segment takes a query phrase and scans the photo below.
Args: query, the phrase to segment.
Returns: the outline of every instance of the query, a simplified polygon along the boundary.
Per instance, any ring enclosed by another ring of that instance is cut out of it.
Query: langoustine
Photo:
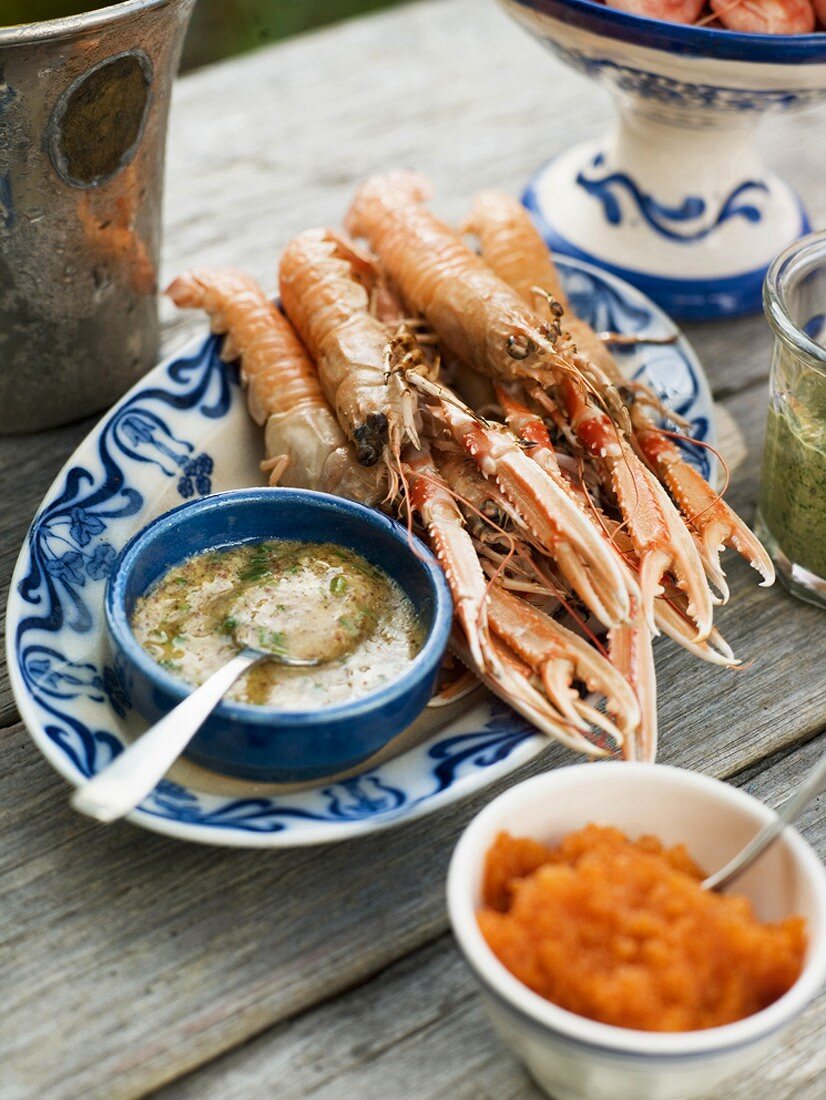
[[[612,385],[624,389],[632,432],[631,441],[665,485],[688,525],[696,533],[705,561],[711,560],[711,575],[719,582],[722,578],[718,560],[720,552],[727,546],[737,550],[761,575],[766,586],[774,582],[774,566],[764,548],[740,518],[685,459],[670,435],[662,430],[648,411],[658,405],[657,398],[644,385],[629,386],[609,350],[587,323],[574,315],[552,258],[524,208],[504,193],[488,192],[478,196],[468,223],[471,230],[478,236],[485,261],[528,301],[545,291],[564,309],[564,324],[570,339]]]
[[[366,181],[358,190],[348,216],[348,227],[366,238],[410,308],[423,313],[439,337],[465,362],[497,379],[526,386],[534,398],[547,401],[549,413],[560,416],[602,473],[616,499],[638,555],[642,611],[655,631],[653,604],[663,572],[670,571],[688,600],[688,611],[696,625],[696,640],[701,643],[712,630],[713,601],[700,555],[666,492],[633,450],[609,410],[622,410],[622,402],[602,372],[575,350],[560,348],[558,318],[544,322],[531,306],[422,204],[427,190],[418,178],[409,173],[393,173]]]
[[[386,480],[382,469],[367,469],[357,463],[351,447],[323,395],[313,362],[289,322],[250,277],[231,269],[212,268],[196,271],[176,278],[165,292],[181,308],[202,308],[210,315],[212,331],[223,336],[222,358],[229,363],[240,358],[242,383],[246,386],[248,407],[255,422],[265,427],[265,458],[261,468],[269,474],[270,483],[325,491],[374,506],[386,494]]]
[[[340,423],[355,448],[358,462],[367,467],[383,461],[394,478],[398,474],[401,448],[407,442],[418,443],[416,404],[401,370],[394,369],[402,366],[426,371],[426,365],[416,345],[404,340],[404,330],[390,336],[387,325],[370,310],[370,296],[364,280],[365,260],[338,235],[327,229],[310,229],[293,239],[284,251],[280,266],[280,293],[285,310],[305,342],[317,366],[322,388]]]
[[[180,304],[201,305],[211,313],[214,331],[226,332],[224,358],[240,357],[251,413],[266,423],[269,463],[282,481],[346,494],[381,506],[412,524],[415,516],[448,575],[458,617],[454,648],[489,686],[544,731],[572,749],[598,756],[619,749],[626,758],[654,759],[657,734],[651,631],[657,626],[702,658],[722,665],[737,663],[711,621],[711,550],[725,523],[729,542],[756,558],[763,549],[748,542],[724,509],[707,508],[717,527],[711,534],[671,482],[685,479],[670,453],[655,453],[653,443],[670,442],[649,414],[657,403],[636,392],[628,408],[628,388],[606,346],[585,323],[572,316],[549,253],[516,203],[492,194],[479,198],[468,226],[482,242],[480,258],[422,205],[427,185],[413,176],[369,181],[357,196],[348,225],[364,235],[377,255],[369,255],[334,230],[310,230],[289,244],[281,263],[283,316],[248,279],[231,272],[203,273],[176,281],[170,291]],[[447,383],[433,339],[455,360],[456,377],[481,370],[490,380],[468,404]],[[324,422],[327,459],[315,458],[311,423]]]
[[[383,317],[379,317],[369,290],[364,258],[330,230],[309,230],[290,242],[282,255],[280,278],[284,307],[315,358],[323,388],[363,462],[384,463],[392,474],[388,503],[419,513],[449,580],[474,666],[515,706],[553,735],[587,748],[589,744],[578,731],[567,731],[565,725],[585,726],[586,722],[562,714],[557,701],[540,695],[514,661],[502,660],[500,649],[491,642],[487,616],[486,584],[472,546],[463,531],[461,515],[420,437],[425,417],[432,431],[441,429],[458,442],[515,502],[517,510],[528,513],[527,522],[574,580],[585,578],[588,565],[597,581],[579,586],[611,624],[625,620],[629,589],[610,549],[591,531],[596,560],[576,528],[588,531],[590,522],[556,486],[543,484],[540,471],[527,460],[503,425],[488,425],[434,378],[430,366],[389,304],[393,299],[385,287]],[[618,722],[595,717],[594,723],[619,744],[638,722],[634,707],[618,710]],[[629,699],[601,681],[614,678],[610,664],[597,660],[589,673],[592,684],[610,702]],[[570,529],[558,517],[567,509],[574,521]],[[602,584],[608,596],[600,601],[595,585]],[[576,550],[566,568],[570,540]]]

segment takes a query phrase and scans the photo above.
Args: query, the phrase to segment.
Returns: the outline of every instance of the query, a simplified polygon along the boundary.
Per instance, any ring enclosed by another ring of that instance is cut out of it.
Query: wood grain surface
[[[534,1097],[537,1093],[489,1029],[447,932],[442,882],[450,851],[465,823],[504,784],[422,821],[344,845],[279,853],[193,847],[121,824],[101,828],[68,810],[65,785],[35,749],[18,720],[4,668],[0,682],[0,832],[0,990],[0,1099],[117,1100],[142,1096],[165,1086],[169,1097],[408,1098]],[[234,262],[273,286],[277,252],[292,232],[339,219],[357,180],[369,172],[403,164],[426,171],[438,186],[437,209],[455,219],[479,186],[498,185],[516,192],[537,165],[573,141],[600,133],[611,110],[604,93],[545,54],[491,4],[471,0],[430,0],[301,38],[185,77],[176,90],[170,135],[164,277],[194,264]],[[742,561],[729,559],[732,598],[719,623],[737,652],[754,661],[745,672],[725,672],[698,663],[666,641],[657,642],[662,734],[661,760],[734,780],[776,803],[822,746],[826,712],[824,615],[777,590],[765,591]],[[751,519],[757,487],[771,340],[761,318],[687,327],[720,402],[742,430],[748,451],[729,493],[733,505]],[[35,507],[58,470],[92,422],[0,443],[0,567],[4,590]],[[814,1005],[778,1056],[725,1090],[731,1100],[814,1100],[823,1060],[823,1009]],[[823,114],[767,121],[760,138],[768,160],[798,186],[816,225],[826,222],[826,201],[810,136]],[[164,307],[165,343],[172,350],[203,324]],[[571,758],[553,746],[517,778]],[[803,824],[807,837],[823,846],[823,818],[813,809]]]
[[[526,1100],[542,1096],[494,1034],[477,999],[474,980],[455,950],[451,935],[443,936],[391,966],[371,982],[275,1028],[240,1051],[234,1052],[161,1093],[163,1100],[241,1100],[277,1087],[278,1100],[333,1100],[354,1095],[366,1100],[403,1097],[407,1100],[474,1100],[484,1097]],[[754,1096],[771,1095],[774,1100],[818,1100],[826,1067],[826,1049],[818,1032],[826,1023],[826,1007],[821,1000],[797,1022],[779,1058],[775,1052],[734,1084],[727,1084],[712,1100],[748,1100]],[[735,783],[774,806],[792,792],[799,773],[812,765],[826,747],[826,735],[789,754],[758,774],[745,773]],[[820,809],[812,806],[800,821],[801,831],[814,846],[826,845],[826,818]],[[319,1038],[323,1036],[324,1056],[319,1058]]]

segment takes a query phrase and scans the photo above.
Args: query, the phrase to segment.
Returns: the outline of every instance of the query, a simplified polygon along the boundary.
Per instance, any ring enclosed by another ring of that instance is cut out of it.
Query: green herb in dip
[[[789,397],[769,407],[759,506],[761,516],[774,538],[790,561],[821,577],[826,577],[826,379],[813,374],[804,383],[796,397]]]
[[[322,659],[325,663],[313,668],[287,668],[271,660],[257,665],[227,694],[238,701],[290,710],[311,709],[352,700],[399,676],[422,646],[423,632],[410,600],[396,582],[357,553],[338,545],[278,540],[200,554],[173,568],[136,603],[131,623],[136,639],[157,662],[189,683],[199,685],[246,644],[294,657]]]

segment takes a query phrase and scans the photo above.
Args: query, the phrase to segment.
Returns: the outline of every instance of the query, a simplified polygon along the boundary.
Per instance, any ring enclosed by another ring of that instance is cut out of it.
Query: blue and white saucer
[[[99,771],[144,728],[105,661],[103,642],[103,590],[117,553],[136,530],[185,498],[260,483],[261,433],[249,419],[234,369],[220,362],[218,339],[199,340],[149,373],[103,418],[61,470],[36,514],[16,565],[7,610],[7,657],[14,697],[32,738],[53,766],[74,785]],[[537,755],[548,742],[520,717],[481,690],[450,710],[429,710],[415,728],[399,736],[390,753],[351,776],[298,789],[257,784],[221,777],[182,760],[130,817],[135,824],[182,839],[233,846],[280,847],[343,840],[423,815],[486,786]],[[617,354],[629,377],[643,377],[659,391],[667,405],[691,422],[694,437],[715,444],[712,400],[703,370],[683,337],[672,345],[636,345]],[[559,263],[574,309],[597,329],[660,336],[676,331],[671,321],[640,292],[586,264],[565,259]],[[710,451],[691,447],[688,456],[707,476],[714,476]]]

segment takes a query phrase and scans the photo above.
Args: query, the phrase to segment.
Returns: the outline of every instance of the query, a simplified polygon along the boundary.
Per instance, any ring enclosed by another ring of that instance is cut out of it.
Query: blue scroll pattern
[[[700,195],[688,195],[676,205],[662,203],[646,192],[627,173],[611,172],[598,177],[592,174],[604,165],[604,155],[600,153],[593,158],[588,174],[580,171],[576,178],[576,184],[601,203],[605,220],[612,225],[621,225],[623,220],[623,206],[618,195],[623,194],[653,231],[666,239],[680,243],[695,243],[708,237],[724,224],[737,217],[752,223],[759,223],[764,215],[754,200],[758,194],[768,194],[768,186],[763,181],[749,180],[739,183],[720,204],[716,212],[709,212],[706,201]]]

